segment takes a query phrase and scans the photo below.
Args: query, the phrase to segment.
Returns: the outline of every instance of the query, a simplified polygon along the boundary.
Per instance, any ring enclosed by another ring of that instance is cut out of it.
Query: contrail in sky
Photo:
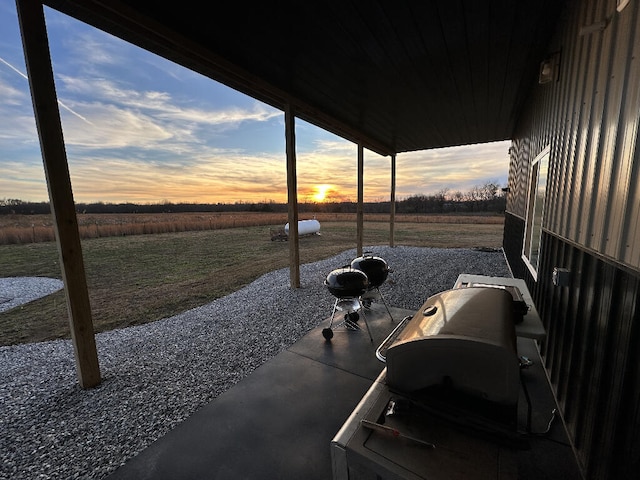
[[[93,126],[93,124],[87,119],[67,106],[61,101],[58,99],[57,101],[60,106],[69,112],[82,120],[88,124]],[[12,65],[1,57],[0,56],[0,61],[28,81],[28,76]]]

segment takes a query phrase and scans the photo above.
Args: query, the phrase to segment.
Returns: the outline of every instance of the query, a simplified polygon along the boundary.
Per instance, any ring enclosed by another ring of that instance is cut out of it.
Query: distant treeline
[[[396,213],[503,213],[506,206],[506,200],[498,184],[489,183],[475,188],[466,193],[445,190],[433,195],[415,195],[396,201]],[[169,203],[165,202],[156,204],[112,203],[76,203],[76,213],[146,213],[221,212],[287,212],[288,204],[266,201],[257,203],[241,202],[230,204]],[[48,202],[29,202],[16,199],[0,199],[0,214],[50,214],[50,206]],[[357,209],[357,202],[323,202],[321,203],[298,203],[299,213],[355,213]],[[380,202],[366,202],[363,206],[365,213],[390,213],[390,201]]]

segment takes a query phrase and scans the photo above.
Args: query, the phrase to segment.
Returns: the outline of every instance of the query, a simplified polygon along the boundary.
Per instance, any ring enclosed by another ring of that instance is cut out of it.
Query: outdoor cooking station
[[[498,460],[503,477],[508,479],[516,456],[518,480],[538,480],[542,478],[561,478],[565,480],[583,480],[561,421],[556,421],[549,431],[551,412],[557,407],[533,339],[519,334],[544,333],[535,309],[530,308],[522,322],[516,325],[518,354],[532,359],[534,364],[520,372],[522,386],[526,385],[534,408],[530,430],[538,435],[529,436],[530,449],[514,449],[482,436],[464,435],[446,418],[424,416],[419,410],[418,419],[408,422],[405,408],[413,405],[395,401],[392,415],[385,416],[390,400],[401,399],[387,385],[385,364],[376,358],[375,349],[404,317],[416,315],[416,311],[390,306],[394,322],[383,305],[374,303],[366,313],[375,341],[371,344],[363,324],[360,331],[340,330],[330,342],[323,338],[324,321],[235,386],[199,410],[109,476],[109,480],[172,480],[202,478],[276,478],[284,480],[312,480],[373,478],[424,478],[424,474],[415,463],[420,459],[436,460],[437,473],[426,478],[457,478],[450,473],[456,465],[459,472],[473,464],[473,475],[461,478],[479,478],[483,472],[493,478]],[[473,282],[507,284],[515,279],[460,275],[461,287]],[[527,403],[522,389],[517,407],[519,429],[527,423]],[[377,426],[370,424],[361,427],[360,418],[379,424],[382,417],[385,426],[394,428],[400,438],[375,430]],[[524,286],[523,297],[531,302]],[[381,458],[391,458],[387,463],[381,463]],[[373,472],[382,472],[378,477]]]
[[[517,479],[517,450],[527,445],[519,432],[517,407],[520,389],[520,367],[525,366],[517,351],[516,336],[538,339],[544,337],[544,330],[524,282],[514,279],[468,275],[460,275],[452,289],[430,297],[413,316],[404,318],[378,348],[376,354],[386,366],[331,442],[333,480],[388,479]]]

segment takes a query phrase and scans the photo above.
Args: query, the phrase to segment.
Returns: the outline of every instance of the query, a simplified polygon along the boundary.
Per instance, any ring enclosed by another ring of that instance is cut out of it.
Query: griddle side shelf
[[[505,277],[497,277],[468,274],[463,274],[459,275],[454,285],[453,289],[477,286],[514,286],[518,288],[524,300],[529,308],[527,312],[523,317],[523,321],[515,325],[516,336],[526,338],[533,339],[537,341],[543,340],[547,335],[530,293],[524,280],[520,279]]]

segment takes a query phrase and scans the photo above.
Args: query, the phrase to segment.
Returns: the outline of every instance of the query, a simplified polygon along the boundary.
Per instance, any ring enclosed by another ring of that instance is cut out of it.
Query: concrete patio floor
[[[235,386],[206,405],[109,476],[108,480],[172,479],[225,479],[331,480],[332,476],[330,442],[385,366],[375,357],[375,349],[402,318],[415,312],[391,307],[392,321],[383,305],[374,303],[366,315],[374,340],[372,345],[364,328],[354,331],[334,326],[334,337],[329,343],[322,337],[322,329],[328,325],[328,318],[296,343],[261,366]],[[517,451],[518,479],[552,479],[577,480],[582,478],[560,418],[555,418],[548,435],[536,435],[529,438],[530,449]],[[518,338],[518,354],[532,359],[533,365],[522,372],[532,404],[531,431],[540,433],[546,429],[556,406],[534,340]],[[521,387],[519,406],[519,429],[524,431],[527,423],[527,404]]]

